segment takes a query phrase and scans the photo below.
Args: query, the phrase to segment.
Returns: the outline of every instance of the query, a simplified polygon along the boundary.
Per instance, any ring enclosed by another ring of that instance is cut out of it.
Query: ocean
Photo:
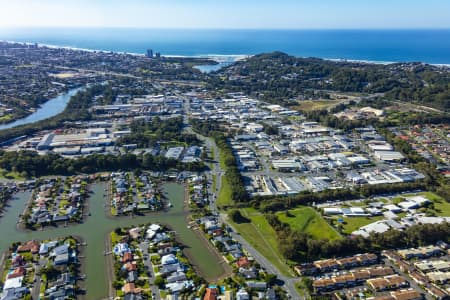
[[[340,59],[379,62],[424,62],[432,64],[450,64],[450,29],[434,30],[279,30],[208,30],[101,28],[20,28],[10,29],[2,28],[0,32],[0,40],[38,43],[57,46],[87,49],[144,54],[148,48],[167,56],[229,56],[252,55],[265,52],[280,51],[300,57],[317,57],[327,59]]]

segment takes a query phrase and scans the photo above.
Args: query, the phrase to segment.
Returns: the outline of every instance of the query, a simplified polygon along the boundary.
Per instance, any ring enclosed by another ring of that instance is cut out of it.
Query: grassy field
[[[392,199],[392,203],[397,204],[406,200],[404,198],[416,196],[420,195],[428,199],[433,202],[434,208],[435,209],[431,208],[426,209],[427,212],[431,212],[435,214],[437,216],[450,216],[450,203],[441,197],[432,192],[419,192],[421,193],[405,194],[400,195],[402,196],[395,197]],[[400,218],[403,215],[399,215]]]
[[[7,114],[0,117],[0,123],[4,123],[11,122],[14,117],[14,115],[12,114]]]
[[[218,197],[216,203],[218,207],[229,206],[234,205],[234,201],[232,200],[231,193],[231,188],[226,177],[227,176],[222,176],[221,179],[221,185]]]
[[[281,221],[290,225],[292,229],[310,234],[313,237],[318,239],[323,238],[332,240],[339,239],[340,237],[339,233],[333,228],[313,209],[309,207],[302,207],[290,210],[288,215],[284,212],[280,212],[276,214]]]
[[[313,101],[307,100],[303,101],[299,101],[299,105],[294,108],[299,110],[306,111],[310,111],[327,109],[336,105],[342,101],[336,100],[315,100]]]
[[[212,180],[212,190],[215,191],[216,189],[217,180],[217,176],[214,174],[213,173]]]
[[[446,201],[446,200],[431,192],[420,192],[422,193],[408,194],[404,194],[400,196],[391,199],[392,203],[397,204],[405,200],[406,197],[410,197],[420,195],[432,201],[434,205],[434,209],[430,208],[425,209],[428,212],[433,212],[437,216],[450,216],[450,203]],[[378,216],[374,217],[342,217],[345,223],[343,225],[343,233],[349,234],[354,231],[365,225],[384,219],[384,216]],[[397,214],[398,218],[402,218],[406,216],[408,212],[404,212]],[[387,199],[382,202],[387,202]]]
[[[3,169],[0,169],[0,178],[3,178],[12,180],[25,180],[25,179],[20,173],[16,172],[9,172]]]
[[[413,196],[420,195],[428,199],[433,202],[434,205],[434,211],[437,216],[450,216],[450,203],[441,197],[431,192],[421,192],[423,193],[413,194],[406,194],[401,196],[408,197]]]
[[[344,221],[343,228],[343,232],[347,234],[351,234],[352,232],[357,230],[361,227],[380,220],[384,219],[384,217],[382,216],[376,216],[372,217],[341,217]]]
[[[257,250],[281,271],[284,275],[292,276],[293,274],[286,261],[278,250],[278,244],[275,231],[269,224],[262,214],[251,208],[240,209],[243,216],[251,220],[251,222],[238,224],[234,223],[232,224],[238,232]]]

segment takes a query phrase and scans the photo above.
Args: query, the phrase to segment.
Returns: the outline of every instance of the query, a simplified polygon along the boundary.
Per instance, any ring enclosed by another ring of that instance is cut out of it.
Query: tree
[[[246,223],[250,222],[250,220],[243,216],[239,210],[235,209],[231,211],[230,211],[229,215],[232,221],[236,223]]]
[[[311,278],[307,277],[302,277],[301,282],[304,287],[311,293],[313,292],[313,282]]]
[[[272,286],[276,284],[277,278],[278,277],[274,274],[266,274],[265,278],[265,282],[266,282],[268,286]]]
[[[219,252],[223,252],[225,251],[225,247],[223,243],[219,241],[215,243],[217,244],[215,245],[216,247],[219,251]]]
[[[123,287],[123,282],[116,280],[112,282],[112,285],[114,289],[119,290]]]
[[[159,275],[155,277],[155,279],[154,284],[158,286],[159,288],[163,289],[165,284],[165,281],[163,277]]]

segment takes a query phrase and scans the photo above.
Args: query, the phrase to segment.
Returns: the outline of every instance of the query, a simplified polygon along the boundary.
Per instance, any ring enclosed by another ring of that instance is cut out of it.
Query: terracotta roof
[[[14,270],[14,271],[7,276],[8,279],[20,277],[24,276],[26,273],[26,269],[23,267],[19,267],[15,269]]]
[[[30,252],[34,254],[39,252],[40,245],[38,241],[31,240],[33,241],[28,241],[26,244],[22,245],[17,248],[17,252]]]
[[[399,286],[404,284],[408,281],[405,278],[399,275],[395,275],[387,278],[385,278],[389,281],[390,285]]]
[[[239,258],[239,259],[236,263],[237,266],[240,267],[245,267],[249,265],[250,263],[247,257],[244,256],[244,257]]]
[[[136,287],[135,289],[135,284],[133,283],[126,283],[123,287],[122,289],[125,294],[131,293],[135,293]]]
[[[422,297],[422,295],[418,292],[412,289],[408,289],[410,290],[403,290],[391,292],[391,295],[397,300],[406,300],[421,299]]]
[[[134,263],[129,262],[124,265],[127,271],[133,271],[137,270],[137,268],[136,263],[132,262]]]
[[[427,288],[427,291],[434,296],[438,298],[444,299],[443,298],[447,296],[448,296],[448,294],[439,288],[436,287],[432,285],[431,286]]]
[[[124,254],[122,258],[122,262],[128,262],[133,260],[133,256],[132,253],[128,252],[124,253]]]
[[[217,298],[217,289],[215,288],[207,288],[206,291],[206,293],[203,299],[206,300],[216,300]]]
[[[313,282],[313,286],[316,287],[321,287],[330,286],[334,285],[334,284],[333,280],[329,279],[318,279],[320,280],[316,280]]]
[[[371,277],[382,276],[390,275],[394,274],[393,270],[389,267],[382,267],[378,268],[371,268],[367,270],[370,272]]]
[[[377,290],[381,290],[387,288],[389,285],[389,281],[384,278],[373,278],[375,279],[371,279],[367,280],[367,285],[368,285],[373,289]]]
[[[371,277],[370,272],[367,270],[359,270],[354,272],[353,271],[353,276],[358,280],[362,280],[367,279]]]

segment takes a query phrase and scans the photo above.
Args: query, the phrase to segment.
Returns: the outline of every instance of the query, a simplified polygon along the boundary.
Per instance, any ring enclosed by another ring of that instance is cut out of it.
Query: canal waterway
[[[185,191],[183,185],[176,183],[167,183],[163,186],[166,197],[173,206],[168,212],[160,212],[147,216],[131,217],[107,217],[107,211],[106,200],[104,195],[107,184],[99,183],[92,186],[93,193],[88,201],[90,215],[83,224],[66,227],[51,228],[41,231],[19,231],[16,225],[19,216],[23,211],[31,195],[30,191],[18,193],[14,199],[9,202],[9,206],[0,220],[0,252],[6,251],[11,243],[18,241],[26,241],[32,239],[45,240],[70,235],[80,236],[87,244],[84,254],[85,258],[81,261],[85,264],[87,299],[104,299],[108,297],[108,285],[106,271],[105,240],[111,231],[118,227],[134,226],[146,223],[156,222],[166,224],[176,231],[177,237],[186,247],[186,254],[191,258],[191,262],[199,268],[205,278],[217,278],[224,272],[223,267],[219,264],[214,256],[204,245],[202,239],[187,227],[186,216],[184,209],[184,199]]]
[[[0,130],[2,130],[37,122],[54,116],[64,111],[71,97],[75,95],[81,88],[70,89],[69,91],[47,101],[42,105],[33,113],[23,118],[10,123],[0,125]]]

